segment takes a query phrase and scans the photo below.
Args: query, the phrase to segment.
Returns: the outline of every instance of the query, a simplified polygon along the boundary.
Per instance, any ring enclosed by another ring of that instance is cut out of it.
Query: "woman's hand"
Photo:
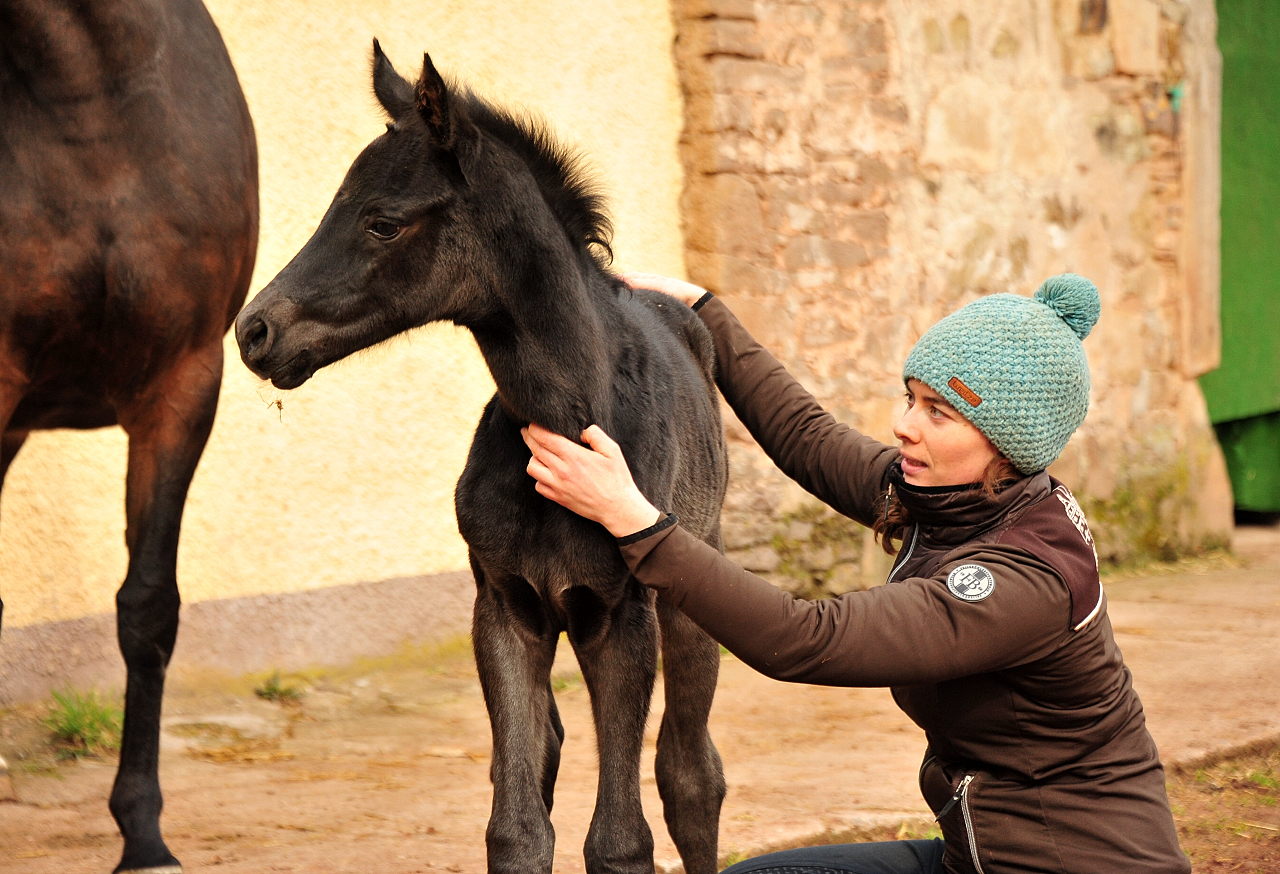
[[[621,275],[624,282],[633,288],[644,288],[658,291],[674,297],[690,307],[706,294],[706,290],[694,284],[654,273],[629,272]]]
[[[656,523],[662,515],[637,488],[619,446],[599,426],[591,425],[581,435],[586,448],[536,424],[531,424],[520,432],[532,454],[526,470],[536,481],[537,492],[586,518],[601,524],[616,537],[623,537],[640,531]]]

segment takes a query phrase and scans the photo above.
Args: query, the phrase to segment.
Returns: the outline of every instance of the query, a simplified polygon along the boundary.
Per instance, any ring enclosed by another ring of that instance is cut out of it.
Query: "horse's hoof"
[[[176,864],[142,868],[128,869],[117,871],[116,874],[183,874],[183,869],[181,865]]]

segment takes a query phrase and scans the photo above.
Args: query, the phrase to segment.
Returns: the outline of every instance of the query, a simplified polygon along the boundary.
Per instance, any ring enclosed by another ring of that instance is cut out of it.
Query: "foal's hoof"
[[[183,867],[179,864],[173,864],[143,868],[125,869],[116,872],[116,874],[183,874]]]

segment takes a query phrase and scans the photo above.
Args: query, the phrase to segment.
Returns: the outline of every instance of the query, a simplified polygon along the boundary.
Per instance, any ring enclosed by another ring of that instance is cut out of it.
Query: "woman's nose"
[[[917,441],[918,431],[915,426],[912,416],[912,412],[909,408],[897,421],[893,427],[892,431],[895,437],[900,441],[913,443]]]

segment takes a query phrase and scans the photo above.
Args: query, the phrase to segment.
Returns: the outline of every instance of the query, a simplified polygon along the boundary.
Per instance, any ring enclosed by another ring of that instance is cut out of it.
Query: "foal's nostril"
[[[237,333],[242,355],[247,361],[253,361],[260,360],[266,354],[269,349],[270,330],[265,321],[259,317],[255,317],[247,325],[241,326]]]

